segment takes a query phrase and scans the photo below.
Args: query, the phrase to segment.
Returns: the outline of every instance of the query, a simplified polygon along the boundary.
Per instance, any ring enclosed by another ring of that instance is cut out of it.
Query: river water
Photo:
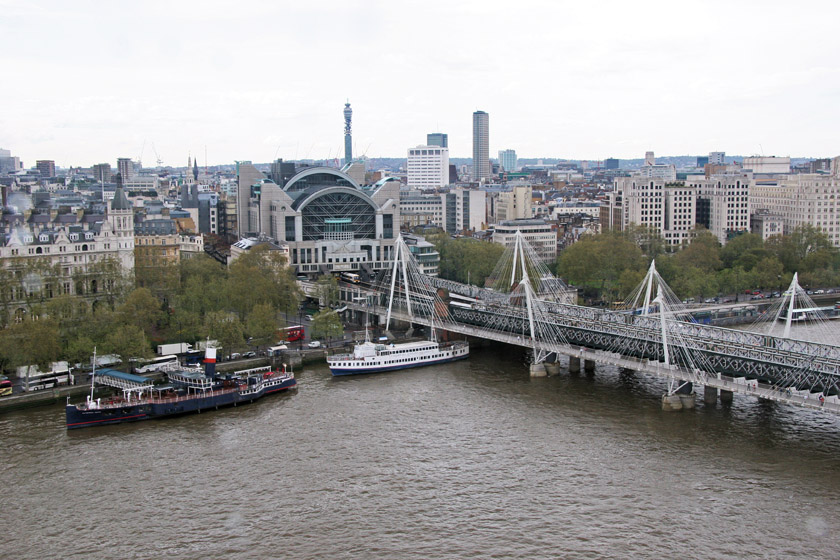
[[[389,374],[333,379],[325,366],[310,366],[298,372],[299,388],[295,393],[267,397],[252,405],[177,418],[66,432],[61,406],[0,415],[3,481],[0,558],[202,558],[532,558],[837,558],[840,523],[840,421],[833,416],[738,396],[731,408],[699,404],[697,410],[663,414],[660,409],[663,381],[602,367],[593,374],[530,379],[522,351],[502,346],[476,348],[468,361]]]

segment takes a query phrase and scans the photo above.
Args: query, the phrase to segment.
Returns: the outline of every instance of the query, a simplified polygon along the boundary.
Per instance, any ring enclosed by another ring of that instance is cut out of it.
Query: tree
[[[6,366],[11,368],[27,366],[26,375],[27,381],[33,366],[45,371],[51,367],[51,362],[57,361],[61,355],[58,326],[55,322],[49,319],[41,319],[39,320],[27,320],[12,325],[0,332],[0,352],[5,360]]]
[[[744,271],[749,271],[762,259],[768,256],[768,252],[760,235],[751,233],[745,233],[735,237],[727,242],[720,251],[720,257],[724,268],[732,268],[739,265]]]
[[[152,354],[149,342],[143,329],[134,324],[124,324],[118,326],[109,333],[105,339],[103,346],[103,351],[107,353],[119,355],[123,363],[128,362],[130,358],[136,358],[145,359],[151,357]]]
[[[837,255],[837,250],[826,235],[820,230],[810,225],[806,224],[796,227],[790,235],[770,236],[765,245],[769,251],[781,261],[786,271],[792,273],[799,270],[803,260],[812,253],[823,250],[833,255]]]
[[[278,325],[277,313],[273,307],[269,304],[258,304],[252,309],[247,318],[246,327],[247,334],[251,337],[251,343],[255,346],[259,347],[266,346],[275,341],[277,337]]]
[[[236,315],[225,312],[216,311],[208,313],[205,317],[205,331],[208,337],[219,342],[221,348],[229,353],[244,345],[244,329],[241,322]]]
[[[122,322],[126,324],[132,324],[144,330],[147,335],[151,335],[165,316],[161,308],[161,302],[152,293],[148,288],[137,288],[130,293],[123,304],[117,309],[122,318]]]
[[[334,338],[340,338],[344,336],[344,329],[337,312],[333,310],[326,309],[317,313],[313,317],[311,329],[311,338],[316,339],[322,339],[326,338],[328,341]]]
[[[285,257],[280,251],[272,251],[266,246],[257,246],[243,254],[230,265],[227,290],[229,309],[237,313],[242,321],[256,304],[269,303],[276,309],[293,312],[303,296],[297,285],[292,269],[287,266]]]
[[[320,304],[326,307],[334,307],[339,301],[340,291],[336,277],[330,274],[318,276],[316,283]]]
[[[429,237],[434,240],[435,245],[440,255],[439,276],[446,279],[483,286],[486,277],[490,275],[504,252],[505,248],[500,244],[481,241],[470,238],[452,239],[447,236]]]
[[[626,270],[639,272],[644,270],[647,262],[638,246],[619,232],[609,231],[601,234],[582,236],[578,242],[566,248],[558,258],[557,270],[572,283],[579,286],[596,288],[606,298],[612,301],[626,288],[627,276],[622,284],[621,279]]]

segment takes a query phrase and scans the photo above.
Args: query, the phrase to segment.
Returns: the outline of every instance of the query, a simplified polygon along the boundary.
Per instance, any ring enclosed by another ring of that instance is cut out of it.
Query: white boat
[[[460,341],[445,343],[440,343],[433,340],[393,344],[376,343],[366,340],[354,346],[353,354],[341,354],[329,356],[327,362],[333,376],[386,372],[403,369],[448,362],[469,357],[469,344],[465,341]]]

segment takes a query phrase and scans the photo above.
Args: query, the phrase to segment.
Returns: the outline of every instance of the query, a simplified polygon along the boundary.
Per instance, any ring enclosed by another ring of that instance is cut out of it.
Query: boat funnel
[[[208,345],[205,352],[204,365],[205,363],[205,375],[210,379],[215,380],[216,360],[216,349]]]

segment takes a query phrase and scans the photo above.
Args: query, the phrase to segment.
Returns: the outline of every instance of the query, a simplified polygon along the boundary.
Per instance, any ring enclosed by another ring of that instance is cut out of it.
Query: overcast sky
[[[128,156],[154,166],[156,150],[165,165],[185,165],[189,153],[211,164],[343,156],[343,104],[348,98],[353,108],[354,155],[405,157],[407,148],[424,143],[428,132],[448,132],[451,157],[471,157],[472,112],[481,109],[490,114],[490,154],[512,147],[520,157],[558,157],[590,159],[642,157],[647,149],[662,155],[706,154],[711,150],[743,155],[755,154],[826,157],[840,155],[840,4],[835,2],[725,1],[603,2],[451,0],[399,1],[182,1],[0,0],[0,44],[4,79],[0,88],[0,148],[10,149],[30,167],[38,159],[54,159],[59,166],[94,164]]]

